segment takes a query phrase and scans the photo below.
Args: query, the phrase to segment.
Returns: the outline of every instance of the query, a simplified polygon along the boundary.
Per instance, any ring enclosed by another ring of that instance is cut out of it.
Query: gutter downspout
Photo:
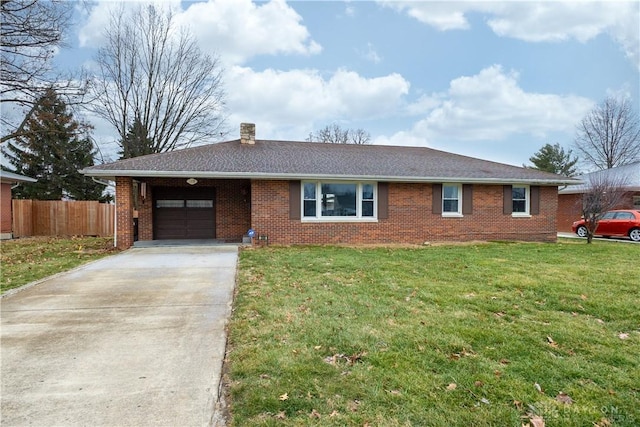
[[[114,208],[114,229],[113,244],[114,248],[117,247],[117,209]],[[109,187],[114,187],[114,184],[110,183],[111,182],[104,181],[97,179],[93,176],[91,178],[93,182]]]

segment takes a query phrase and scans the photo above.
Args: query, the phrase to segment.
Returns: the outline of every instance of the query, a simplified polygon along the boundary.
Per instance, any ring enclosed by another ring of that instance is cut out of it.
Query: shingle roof
[[[572,194],[583,193],[589,189],[590,183],[594,178],[597,181],[603,179],[611,179],[617,182],[621,182],[628,191],[640,191],[640,162],[630,164],[616,167],[609,169],[594,172],[575,177],[583,182],[579,185],[568,187],[560,190],[558,194]]]
[[[147,177],[300,179],[324,178],[421,182],[526,183],[546,185],[562,185],[579,183],[576,180],[549,173],[463,156],[423,147],[407,147],[372,145],[335,144],[266,140],[256,140],[255,145],[241,144],[239,139],[164,153],[144,156],[86,168],[82,172],[87,175],[111,178],[118,176]]]

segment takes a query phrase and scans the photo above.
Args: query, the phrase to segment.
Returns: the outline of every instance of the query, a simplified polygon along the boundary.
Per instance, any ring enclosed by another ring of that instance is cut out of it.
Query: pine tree
[[[577,157],[572,157],[572,150],[570,150],[566,153],[559,143],[553,145],[547,144],[543,147],[529,159],[535,165],[531,168],[566,176],[574,176],[577,171],[575,167],[578,161]]]
[[[77,200],[109,200],[109,196],[103,197],[104,186],[79,173],[80,169],[93,165],[95,152],[88,134],[89,127],[85,124],[75,120],[67,105],[62,101],[54,90],[50,89],[39,99],[30,116],[25,122],[23,135],[3,147],[3,153],[13,168],[13,172],[38,179],[37,183],[23,183],[12,192],[16,198],[47,200],[59,200],[65,198]]]
[[[120,144],[122,148],[119,152],[120,158],[121,159],[131,158],[154,153],[153,144],[152,140],[148,136],[147,130],[142,123],[139,117],[136,117],[133,123],[129,127],[125,137]]]

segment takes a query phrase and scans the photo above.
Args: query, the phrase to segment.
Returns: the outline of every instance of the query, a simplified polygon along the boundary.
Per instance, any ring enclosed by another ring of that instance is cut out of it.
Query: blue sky
[[[344,128],[361,128],[369,131],[375,144],[424,146],[521,166],[546,143],[557,143],[571,149],[576,125],[593,106],[611,94],[630,97],[637,115],[640,111],[640,1],[525,2],[411,1],[290,1],[211,0],[200,2],[162,1],[177,10],[179,23],[188,27],[206,53],[219,55],[225,68],[224,81],[227,97],[229,139],[237,138],[240,121],[255,122],[258,138],[304,140],[310,132],[336,122]],[[91,62],[114,1],[96,1],[91,10],[78,6],[78,22],[68,36],[72,48],[60,52],[56,61],[60,68],[83,66],[91,70]],[[94,135],[106,153],[115,153],[115,132],[104,123],[89,114],[85,117],[97,127]]]

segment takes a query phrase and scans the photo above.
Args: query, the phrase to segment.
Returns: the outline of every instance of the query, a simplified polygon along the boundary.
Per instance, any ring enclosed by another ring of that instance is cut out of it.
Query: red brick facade
[[[120,249],[126,249],[132,246],[134,241],[133,201],[132,186],[132,178],[128,177],[116,177],[116,246]]]
[[[200,188],[205,187],[215,189],[215,223],[216,239],[234,242],[240,242],[250,227],[250,180],[227,180],[201,179],[193,186],[186,183],[186,179],[160,178],[138,178],[137,194],[133,194],[133,180],[124,178],[117,178],[116,198],[118,219],[118,247],[129,247],[133,244],[134,234],[134,209],[137,208],[138,218],[138,241],[154,240],[153,223],[153,214],[154,188],[160,187],[191,188],[195,187]],[[122,209],[121,216],[120,199],[125,203],[129,203],[129,207]],[[143,182],[146,186],[143,198],[141,189]],[[120,193],[126,194],[120,197]],[[121,226],[121,217],[123,222]]]
[[[259,236],[267,237],[269,244],[419,244],[426,242],[447,241],[499,240],[556,241],[556,218],[558,210],[557,187],[540,187],[539,214],[528,217],[516,217],[503,213],[503,185],[473,185],[473,212],[456,219],[432,213],[432,185],[427,183],[388,183],[388,218],[372,222],[308,222],[298,219],[290,219],[289,181],[267,180],[227,180],[203,179],[198,181],[197,186],[215,188],[216,239],[239,242],[249,228],[253,228]],[[187,187],[186,179],[152,178],[139,180],[146,183],[145,198],[141,198],[140,187],[135,198],[131,178],[117,178],[117,243],[120,248],[130,247],[133,243],[133,219],[134,199],[138,201],[138,240],[153,240],[153,189],[159,187]]]
[[[12,199],[11,184],[7,183],[2,183],[0,186],[1,195],[0,193],[0,234],[7,237],[11,237],[12,229]]]
[[[381,219],[376,222],[307,222],[289,219],[289,183],[285,181],[252,181],[252,203],[251,224],[259,235],[266,236],[271,244],[420,244],[428,241],[511,240],[556,241],[557,187],[540,187],[540,213],[527,218],[518,218],[503,214],[503,185],[473,185],[473,213],[460,218],[446,218],[432,212],[432,185],[427,183],[389,183],[388,196],[388,219]]]

